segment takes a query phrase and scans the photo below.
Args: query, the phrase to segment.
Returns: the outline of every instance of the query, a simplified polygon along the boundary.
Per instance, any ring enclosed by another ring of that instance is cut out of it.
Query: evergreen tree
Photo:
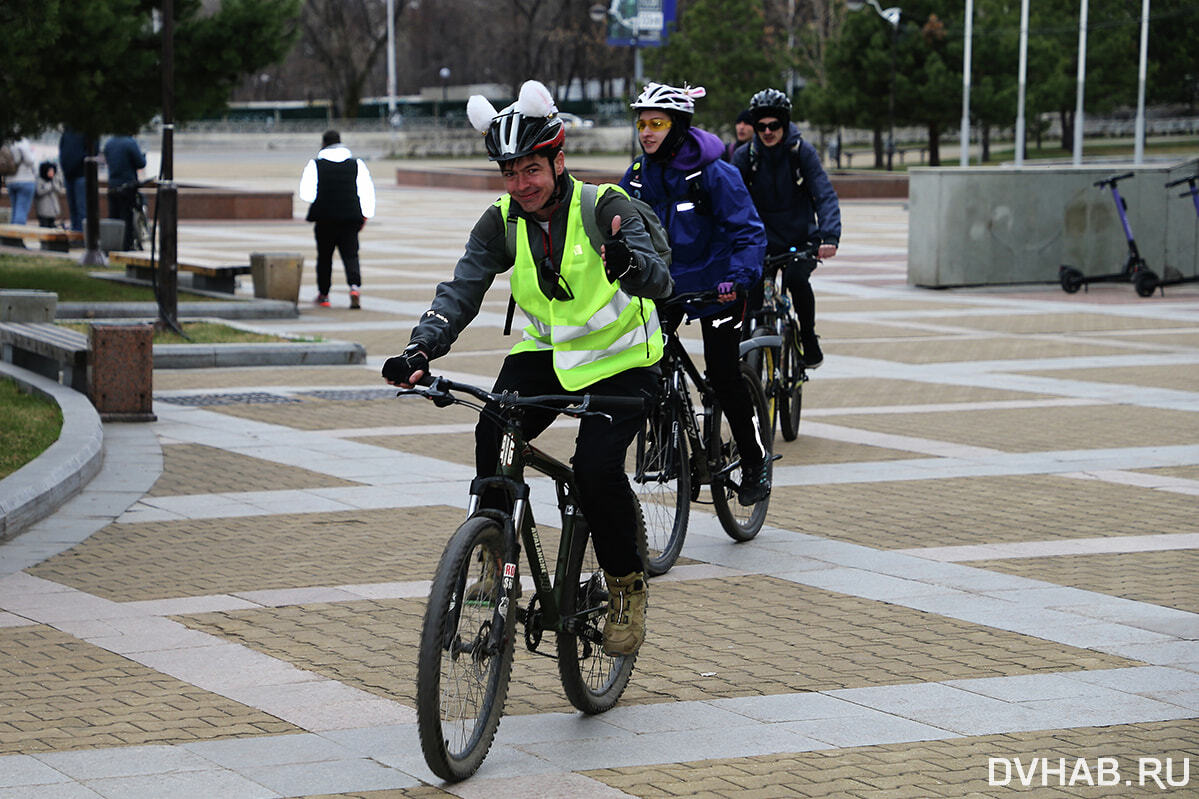
[[[676,28],[670,34],[666,45],[656,50],[646,50],[647,79],[674,85],[704,86],[708,96],[697,104],[695,121],[698,126],[717,132],[728,132],[737,114],[746,107],[753,93],[768,86],[783,87],[787,65],[785,32],[766,24],[763,0],[694,0],[680,10]]]
[[[19,132],[34,133],[63,124],[96,138],[106,133],[136,131],[160,112],[163,93],[161,75],[161,34],[155,30],[155,13],[162,4],[151,0],[5,0],[0,7],[0,28],[7,33],[0,55],[0,136],[7,138]],[[174,77],[176,121],[184,121],[222,108],[239,77],[279,60],[293,44],[301,0],[224,0],[214,13],[203,14],[199,0],[175,0]]]

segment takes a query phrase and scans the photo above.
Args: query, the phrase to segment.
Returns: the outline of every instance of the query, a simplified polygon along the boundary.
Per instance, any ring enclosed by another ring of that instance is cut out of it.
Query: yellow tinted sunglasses
[[[658,117],[647,119],[638,119],[635,124],[638,132],[642,132],[648,128],[653,131],[657,132],[671,128],[672,120]]]

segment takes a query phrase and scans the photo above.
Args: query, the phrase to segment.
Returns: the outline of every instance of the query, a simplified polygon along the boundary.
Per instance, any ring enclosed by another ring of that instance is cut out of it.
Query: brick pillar
[[[90,344],[92,359],[89,380],[89,397],[104,421],[153,421],[157,419],[152,410],[153,324],[92,324],[90,331]]]

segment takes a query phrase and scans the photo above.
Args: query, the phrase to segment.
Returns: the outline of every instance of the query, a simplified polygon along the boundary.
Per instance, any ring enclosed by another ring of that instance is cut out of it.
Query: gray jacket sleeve
[[[607,190],[598,200],[596,210],[596,220],[601,232],[610,238],[613,216],[621,216],[621,229],[624,233],[625,241],[638,265],[638,269],[621,279],[621,288],[629,295],[653,299],[669,297],[673,290],[673,281],[667,264],[658,256],[639,214],[626,196],[617,191]]]
[[[477,316],[485,294],[492,284],[496,275],[509,270],[512,265],[508,259],[505,241],[505,227],[498,208],[492,205],[477,221],[468,239],[464,253],[455,266],[453,279],[438,284],[433,302],[411,334],[410,344],[418,345],[431,360],[446,354],[463,329]]]

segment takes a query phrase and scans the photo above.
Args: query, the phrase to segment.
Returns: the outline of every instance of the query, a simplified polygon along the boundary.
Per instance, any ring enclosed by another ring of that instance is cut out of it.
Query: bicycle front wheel
[[[421,635],[417,679],[417,706],[419,738],[428,767],[440,778],[450,781],[464,780],[478,769],[492,744],[507,694],[514,647],[515,607],[510,607],[502,585],[504,538],[499,524],[493,519],[476,515],[464,522],[452,536],[442,556],[432,584]]]
[[[756,536],[765,520],[769,501],[768,497],[750,506],[741,506],[738,500],[739,477],[741,476],[739,451],[726,416],[718,404],[713,409],[711,428],[716,440],[710,443],[710,447],[715,447],[712,492],[715,510],[725,532],[734,540],[747,541]],[[771,463],[773,449],[765,398],[756,373],[748,365],[741,363],[742,381],[750,395],[751,403],[767,463]]]
[[[802,406],[803,385],[805,378],[804,363],[798,343],[798,327],[792,321],[784,329],[784,343],[781,360],[781,382],[779,386],[779,414],[781,430],[784,440],[793,442],[798,436]]]
[[[744,361],[757,375],[765,399],[771,437],[773,437],[781,411],[779,403],[779,378],[780,354],[778,350],[767,347],[759,347],[745,354]],[[774,329],[763,326],[754,329],[751,338],[774,335]]]
[[[652,408],[635,442],[630,482],[643,510],[646,538],[646,568],[650,576],[661,575],[670,570],[676,562],[682,548],[689,517],[691,487],[687,437],[683,425],[680,402],[678,396],[669,396]]]
[[[557,633],[557,649],[559,672],[565,694],[573,706],[582,712],[593,715],[607,711],[616,704],[626,687],[633,671],[636,656],[609,656],[602,651],[602,625],[607,611],[608,595],[603,572],[598,564],[585,525],[579,525],[571,543],[571,551],[562,594],[562,610],[565,625],[571,629]],[[643,535],[644,527],[638,508],[639,533]]]

